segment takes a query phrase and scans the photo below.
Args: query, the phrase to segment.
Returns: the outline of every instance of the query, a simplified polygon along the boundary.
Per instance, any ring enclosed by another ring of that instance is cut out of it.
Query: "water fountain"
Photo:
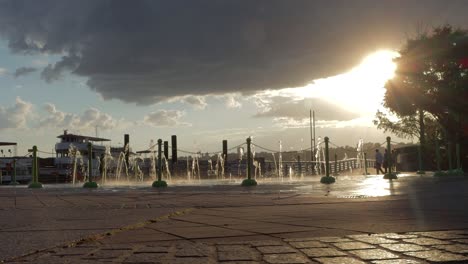
[[[110,148],[111,147],[107,146],[106,147],[103,159],[102,179],[102,183],[106,183],[107,179],[107,174],[110,166],[108,166],[112,163],[113,159],[113,158],[110,152]]]
[[[279,174],[278,176],[281,181],[283,181],[283,172],[282,155],[282,142],[280,139],[279,144],[279,151],[278,166],[278,170]]]
[[[322,146],[322,138],[320,137],[318,137],[317,141],[315,157],[316,162],[315,169],[318,173],[318,174],[322,174],[322,164],[324,161],[325,154],[324,153],[324,149]]]
[[[80,167],[81,168],[83,168],[83,159],[79,150],[72,144],[70,144],[68,151],[68,156],[73,158],[72,180],[72,182],[73,186],[76,183],[77,179],[77,171],[78,163],[79,161]]]

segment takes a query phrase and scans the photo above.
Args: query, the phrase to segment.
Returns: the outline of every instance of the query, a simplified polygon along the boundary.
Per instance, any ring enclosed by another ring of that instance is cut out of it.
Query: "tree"
[[[393,59],[397,67],[394,77],[385,84],[386,91],[384,101],[384,106],[401,119],[397,122],[391,122],[384,114],[377,112],[375,124],[380,128],[393,132],[400,136],[414,137],[417,130],[421,144],[425,146],[426,132],[426,125],[429,125],[430,130],[438,128],[430,123],[435,120],[443,130],[448,142],[463,142],[468,135],[468,126],[466,118],[468,114],[468,36],[467,32],[447,25],[419,35],[415,38],[409,39],[400,51],[400,57]],[[438,137],[436,132],[431,130],[430,137]]]
[[[415,116],[418,111],[428,112],[444,128],[450,133],[461,133],[462,124],[466,124],[464,117],[468,112],[468,36],[466,31],[454,29],[450,26],[437,27],[430,33],[424,33],[413,39],[409,39],[399,52],[401,56],[394,60],[397,66],[395,77],[388,81],[385,86],[386,90],[384,101],[384,106],[394,113],[401,117]]]

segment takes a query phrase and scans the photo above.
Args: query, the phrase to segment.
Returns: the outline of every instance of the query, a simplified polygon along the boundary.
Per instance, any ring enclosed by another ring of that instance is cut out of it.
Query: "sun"
[[[295,88],[287,88],[276,91],[267,91],[266,94],[270,96],[279,96],[277,95],[287,96],[298,100],[302,100],[308,98],[317,98],[337,105],[356,113],[366,115],[374,115],[377,109],[381,108],[381,104],[385,93],[384,84],[395,75],[396,65],[392,60],[400,55],[397,52],[389,50],[379,50],[368,55],[358,65],[347,72],[334,76],[315,80],[311,83],[303,87]]]
[[[349,71],[339,75],[327,78],[316,80],[309,87],[309,92],[312,97],[318,97],[340,105],[353,111],[359,113],[375,113],[380,106],[384,96],[385,91],[384,87],[385,83],[395,75],[396,65],[392,60],[399,55],[397,52],[389,50],[380,50],[365,57],[360,64]]]

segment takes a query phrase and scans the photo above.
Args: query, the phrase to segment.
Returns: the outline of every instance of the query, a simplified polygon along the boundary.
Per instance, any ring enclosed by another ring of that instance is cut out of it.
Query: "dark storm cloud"
[[[429,25],[449,22],[458,25],[467,25],[465,13],[468,6],[466,1],[415,1],[308,1],[260,0],[226,1],[218,0],[180,1],[60,0],[29,1],[25,0],[0,0],[0,34],[7,39],[11,50],[23,54],[45,53],[62,55],[63,59],[55,64],[47,66],[41,74],[46,81],[54,81],[65,70],[88,78],[88,86],[106,99],[117,98],[127,102],[147,104],[184,95],[223,94],[229,92],[251,93],[268,88],[273,89],[302,86],[314,79],[338,74],[356,64],[368,53],[379,48],[398,48],[408,33],[412,33],[420,22]]]
[[[31,73],[35,72],[39,69],[32,67],[19,67],[21,68],[17,68],[14,73],[14,77],[17,78],[21,76],[27,75]]]

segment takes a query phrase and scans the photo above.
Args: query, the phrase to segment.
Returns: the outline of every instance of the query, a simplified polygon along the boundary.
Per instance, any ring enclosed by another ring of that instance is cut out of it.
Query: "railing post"
[[[38,181],[39,170],[38,166],[37,153],[37,146],[33,146],[32,151],[33,156],[32,159],[32,181],[28,186],[28,188],[42,188],[42,184]]]
[[[367,166],[368,166],[367,163],[367,153],[364,153],[364,172],[365,174],[363,175],[368,175]]]
[[[90,142],[88,142],[88,181],[82,186],[85,188],[96,188],[98,187],[97,183],[92,180],[93,164],[92,158],[93,160],[92,153],[92,143]]]
[[[329,155],[329,145],[328,147],[329,142],[329,138],[327,137],[324,138],[325,146],[325,175],[327,176],[322,177],[320,181],[325,184],[330,184],[335,182],[335,178],[330,176],[330,172]]]
[[[253,179],[251,179],[251,162],[252,164],[251,157],[251,139],[249,136],[246,140],[247,146],[247,179],[244,180],[241,185],[244,186],[253,186],[257,185],[257,182]]]
[[[158,181],[161,181],[162,179],[162,140],[160,139],[159,138],[157,142],[158,146],[158,155],[157,164],[158,168],[157,175]]]
[[[153,182],[152,187],[158,188],[161,187],[167,187],[167,183],[166,182],[162,180],[162,139],[158,139],[157,143],[158,145],[158,149],[157,168],[157,180]]]
[[[337,166],[337,155],[335,152],[334,157],[334,174],[337,175],[338,175]]]

